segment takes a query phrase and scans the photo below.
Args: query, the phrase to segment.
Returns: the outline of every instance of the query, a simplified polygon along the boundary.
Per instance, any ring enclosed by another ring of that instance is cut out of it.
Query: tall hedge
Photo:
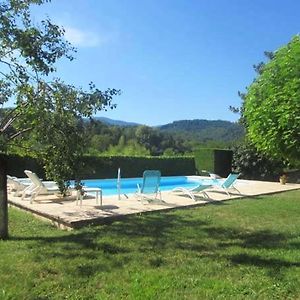
[[[199,174],[201,174],[203,170],[220,175],[222,177],[227,177],[232,170],[232,160],[233,152],[230,150],[213,149],[203,148],[198,150],[194,152],[196,169]]]
[[[121,168],[122,177],[138,177],[142,176],[143,171],[147,169],[156,169],[160,170],[163,176],[187,175],[191,175],[195,174],[195,165],[193,157],[143,157],[121,156],[103,156],[99,157],[85,156],[84,161],[85,167],[82,176],[84,178],[112,178],[116,177],[118,168]]]
[[[122,156],[84,156],[83,163],[84,167],[81,176],[82,179],[114,178],[117,176],[117,169],[121,167],[122,177],[141,177],[144,170],[149,169],[156,169],[160,170],[163,176],[190,175],[195,175],[195,166],[194,157],[144,157]],[[45,178],[42,166],[38,160],[33,158],[16,156],[9,156],[8,165],[8,174],[20,177],[24,177],[24,170],[27,169],[31,170],[37,173],[40,177]]]
[[[43,168],[43,166],[40,160],[28,156],[8,155],[7,158],[7,173],[12,176],[22,177],[26,177],[24,170],[31,170],[37,174],[41,178],[45,178],[45,172]]]

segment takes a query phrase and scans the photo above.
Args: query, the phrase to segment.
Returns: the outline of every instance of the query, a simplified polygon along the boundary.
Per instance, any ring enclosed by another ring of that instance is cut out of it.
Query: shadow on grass
[[[229,256],[229,258],[232,262],[237,264],[254,265],[258,267],[276,268],[287,267],[300,267],[300,262],[288,262],[283,260],[277,259],[273,259],[263,258],[259,256],[255,255],[241,254],[237,254],[239,255],[235,255]]]
[[[217,241],[219,247],[226,248],[232,246],[240,246],[241,248],[256,249],[285,249],[287,246],[287,241],[294,237],[282,233],[274,232],[267,230],[262,230],[249,232],[242,230],[238,230],[235,228],[213,227],[212,226],[204,229],[208,234],[209,236]]]
[[[297,235],[279,233],[271,230],[256,230],[247,231],[243,228],[216,226],[211,220],[198,217],[195,213],[190,216],[186,210],[183,215],[175,212],[159,213],[130,217],[110,225],[86,228],[81,230],[68,233],[62,233],[51,236],[44,234],[28,236],[12,236],[11,241],[25,241],[28,248],[36,249],[35,260],[39,261],[60,258],[63,264],[67,264],[83,256],[84,264],[77,265],[76,274],[83,277],[88,277],[98,272],[110,272],[112,268],[122,268],[139,258],[135,256],[145,254],[143,259],[148,260],[150,266],[157,267],[167,263],[162,254],[177,251],[190,251],[192,256],[196,254],[214,259],[226,259],[234,265],[248,265],[265,268],[270,276],[278,276],[282,268],[299,267],[299,263],[272,258],[266,258],[262,256],[252,256],[244,253],[233,255],[229,255],[230,248],[234,247],[242,252],[253,249],[261,250],[278,249],[295,249],[297,243],[289,243],[293,238],[297,238]]]
[[[282,272],[283,272],[285,268],[296,267],[300,267],[300,262],[291,262],[279,259],[270,258],[266,258],[259,256],[255,255],[243,254],[238,254],[230,256],[226,257],[234,264],[239,265],[245,265],[258,267],[266,269],[270,277],[279,278],[283,277],[282,276]]]
[[[108,225],[86,228],[81,230],[70,232],[61,232],[58,234],[53,233],[28,236],[11,236],[10,241],[22,241],[22,245],[27,249],[30,248],[34,256],[34,261],[39,262],[48,261],[52,259],[60,259],[62,264],[66,265],[71,264],[73,260],[76,261],[82,257],[85,264],[78,264],[76,273],[78,276],[87,277],[99,272],[109,272],[113,268],[122,268],[133,261],[136,261],[136,255],[142,255],[146,254],[148,264],[153,267],[158,267],[165,263],[164,257],[160,253],[169,249],[175,247],[176,233],[180,227],[196,227],[200,228],[208,224],[200,220],[194,220],[174,214],[156,213],[152,215],[129,217],[125,220]],[[191,245],[191,248],[198,247]],[[197,249],[201,252],[201,247]]]

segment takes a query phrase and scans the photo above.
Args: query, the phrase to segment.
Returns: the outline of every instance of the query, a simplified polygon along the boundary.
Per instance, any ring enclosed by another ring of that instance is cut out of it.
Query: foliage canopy
[[[266,53],[270,60],[265,64],[260,64],[257,70],[259,75],[248,88],[247,92],[244,96],[244,101],[242,109],[242,116],[245,122],[248,137],[255,145],[257,149],[276,158],[285,159],[294,163],[299,163],[300,151],[300,36],[295,36],[288,44],[279,49],[271,55]]]
[[[94,84],[90,83],[89,88],[85,90],[66,83],[52,75],[56,71],[55,64],[61,58],[73,59],[73,54],[75,50],[64,38],[64,30],[51,22],[48,18],[37,24],[33,23],[30,13],[31,5],[41,5],[51,0],[1,0],[0,6],[0,106],[9,101],[16,103],[14,108],[5,110],[0,117],[0,150],[5,151],[15,141],[17,137],[22,138],[25,132],[31,134],[31,144],[37,143],[36,155],[43,159],[48,177],[57,180],[64,191],[64,180],[71,177],[76,177],[76,171],[79,166],[78,162],[84,150],[84,135],[80,121],[82,117],[90,117],[99,110],[116,107],[112,102],[112,97],[120,93],[117,89],[109,89],[103,92],[98,90]]]

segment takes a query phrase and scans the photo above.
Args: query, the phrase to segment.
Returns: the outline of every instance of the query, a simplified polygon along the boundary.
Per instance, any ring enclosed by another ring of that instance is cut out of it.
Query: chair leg
[[[34,204],[32,203],[34,202],[37,195],[37,193],[36,192],[32,192],[30,196],[30,204]]]
[[[82,205],[82,201],[84,196],[81,192],[80,194],[80,208]]]
[[[78,205],[78,203],[80,195],[80,191],[78,189],[76,192],[76,205]]]
[[[242,193],[235,187],[233,186],[231,187],[235,190],[240,194]]]
[[[160,201],[162,201],[161,191],[158,191],[159,195]]]
[[[31,192],[30,200],[30,204],[32,204],[35,200],[36,196],[40,193],[41,188],[39,187],[34,188]]]
[[[196,201],[194,194],[189,191],[187,191],[187,193],[193,201]]]
[[[204,196],[204,198],[208,198],[207,199],[209,198],[208,194],[204,191],[202,191],[202,192]]]
[[[228,190],[224,188],[223,188],[226,193],[230,198],[231,196]]]
[[[31,190],[31,188],[33,192],[35,190],[33,186],[31,185],[27,187],[22,191],[21,199],[24,200],[25,196],[26,196],[26,192]]]

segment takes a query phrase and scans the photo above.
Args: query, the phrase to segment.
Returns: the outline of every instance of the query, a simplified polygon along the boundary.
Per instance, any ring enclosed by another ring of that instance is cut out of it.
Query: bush
[[[235,147],[233,154],[233,170],[236,172],[241,173],[241,177],[245,179],[262,180],[278,181],[279,176],[283,171],[284,166],[284,162],[272,159],[263,154],[258,152],[254,146],[248,143],[243,144]]]

